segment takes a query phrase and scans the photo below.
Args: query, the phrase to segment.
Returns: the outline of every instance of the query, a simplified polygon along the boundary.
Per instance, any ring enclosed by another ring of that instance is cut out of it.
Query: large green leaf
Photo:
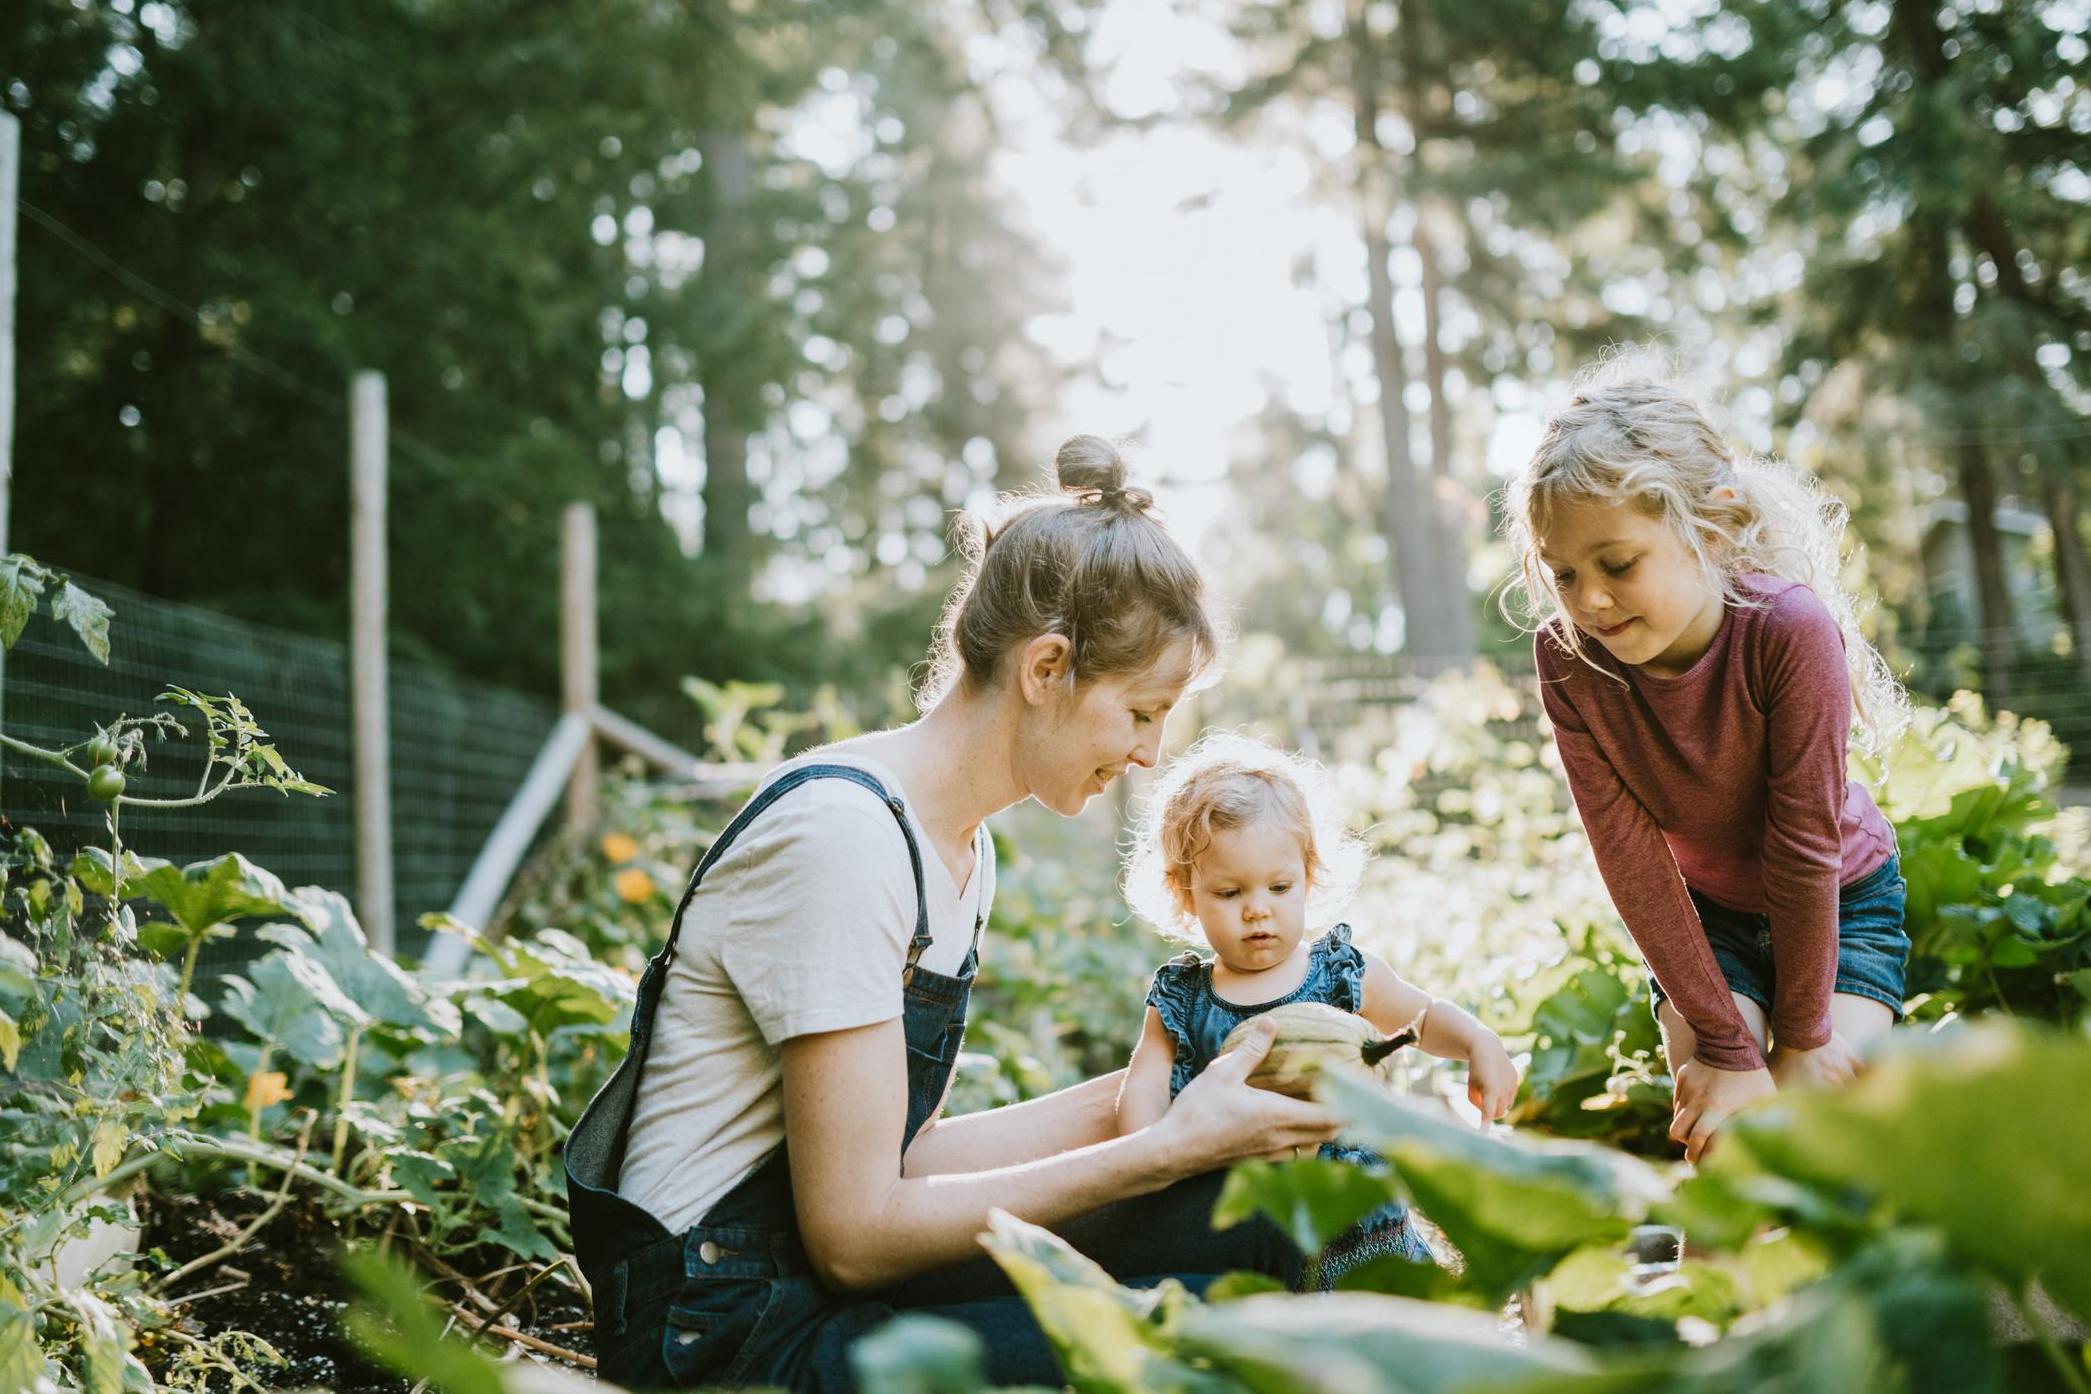
[[[1261,1212],[1269,1216],[1304,1253],[1313,1254],[1369,1214],[1399,1197],[1391,1178],[1373,1174],[1353,1164],[1316,1157],[1281,1163],[1244,1161],[1231,1168],[1211,1217],[1215,1228],[1226,1229]]]
[[[19,554],[0,555],[0,647],[11,648],[19,637],[36,607],[43,590],[42,571],[29,557]]]
[[[232,919],[280,915],[293,910],[292,898],[280,879],[234,852],[181,867],[163,863],[150,869],[130,887],[161,906],[192,937]]]
[[[61,580],[50,600],[52,618],[70,625],[83,644],[98,661],[105,665],[109,662],[109,625],[113,613],[106,603],[67,580]]]
[[[1361,1074],[1330,1070],[1321,1094],[1348,1123],[1347,1133],[1387,1157],[1401,1185],[1466,1258],[1468,1282],[1485,1296],[1500,1297],[1544,1272],[1569,1252],[1593,1243],[1622,1240],[1631,1226],[1671,1193],[1668,1183],[1650,1165],[1611,1149],[1570,1141],[1542,1141],[1484,1132],[1457,1121],[1441,1106],[1394,1094]]]
[[[1069,1383],[1081,1394],[1132,1394],[1140,1390],[1161,1394],[1220,1394],[1236,1387],[1175,1360],[1168,1331],[1172,1319],[1190,1303],[1181,1286],[1170,1281],[1155,1289],[1135,1291],[1118,1286],[1102,1269],[1049,1232],[996,1209],[990,1216],[990,1230],[981,1240],[1026,1301],[1061,1362]]]
[[[1503,1381],[1537,1374],[1574,1375],[1596,1370],[1596,1360],[1573,1343],[1528,1334],[1513,1340],[1499,1316],[1441,1304],[1373,1294],[1338,1293],[1307,1300],[1276,1295],[1251,1297],[1219,1307],[1193,1310],[1182,1319],[1179,1348],[1207,1360],[1262,1394],[1450,1394],[1485,1381]]]
[[[985,1387],[982,1340],[974,1330],[959,1323],[923,1313],[904,1313],[851,1345],[849,1356],[862,1394],[974,1394]]]
[[[420,1030],[448,1036],[458,1031],[460,1019],[455,1003],[431,995],[419,981],[382,955],[374,955],[346,897],[321,887],[305,886],[291,893],[302,924],[277,923],[264,926],[258,936],[298,951],[317,961],[371,1022],[404,1030]]]
[[[345,1039],[339,1021],[354,1019],[339,1014],[341,1008],[356,1011],[318,965],[301,956],[279,950],[254,963],[246,976],[228,975],[222,1009],[259,1040],[283,1050],[297,1060],[317,1068],[328,1068],[340,1060]]]
[[[413,1278],[377,1254],[348,1254],[343,1260],[343,1269],[366,1298],[347,1315],[347,1323],[360,1342],[388,1365],[408,1377],[422,1379],[445,1394],[506,1394],[500,1367],[463,1340],[451,1338]]]
[[[1710,1168],[1715,1174],[1760,1169],[1820,1186],[1857,1188],[1887,1212],[1938,1227],[1959,1252],[2015,1286],[2038,1275],[2054,1295],[2081,1315],[2091,1315],[2091,1237],[2091,1127],[2085,1126],[2084,1101],[2091,1098],[2091,1041],[2010,1023],[1991,1022],[1937,1037],[1899,1036],[1895,1048],[1848,1088],[1832,1093],[1785,1091],[1770,1106],[1735,1120],[1730,1145],[1716,1150]]]

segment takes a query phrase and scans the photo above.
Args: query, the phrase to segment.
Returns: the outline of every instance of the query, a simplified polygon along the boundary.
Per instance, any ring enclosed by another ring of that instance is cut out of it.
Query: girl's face
[[[1191,678],[1192,659],[1189,644],[1179,641],[1148,669],[1138,673],[1101,676],[1080,684],[1039,712],[1035,723],[1021,737],[1017,755],[1021,783],[1044,807],[1071,817],[1132,766],[1152,769],[1158,758],[1165,720],[1181,698]]]
[[[1541,560],[1551,570],[1557,595],[1570,621],[1597,641],[1620,662],[1671,675],[1683,672],[1707,650],[1720,626],[1724,599],[1682,541],[1659,519],[1630,504],[1582,500],[1558,506],[1539,540]]]
[[[1214,832],[1209,846],[1192,867],[1191,905],[1207,940],[1222,963],[1237,973],[1255,973],[1287,962],[1303,938],[1308,887],[1303,848],[1298,833],[1267,817],[1238,828]]]

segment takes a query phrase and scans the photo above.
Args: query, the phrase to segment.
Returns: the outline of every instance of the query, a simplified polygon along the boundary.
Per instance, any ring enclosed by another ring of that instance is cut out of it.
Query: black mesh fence
[[[325,798],[252,790],[230,793],[204,806],[169,810],[126,808],[122,824],[125,845],[141,855],[186,862],[237,850],[292,885],[316,884],[354,895],[353,797],[347,645],[268,628],[75,575],[75,582],[113,607],[110,663],[102,666],[67,630],[40,613],[5,658],[3,723],[11,736],[48,747],[75,743],[117,715],[173,710],[197,739],[151,744],[145,771],[131,772],[128,793],[160,798],[195,794],[205,754],[199,724],[155,699],[172,686],[243,699],[293,769],[336,792]],[[461,679],[420,664],[393,659],[390,669],[391,810],[398,950],[414,956],[426,941],[418,916],[448,906],[479,848],[547,736],[558,713],[550,700]],[[104,839],[103,807],[87,797],[82,781],[49,764],[9,753],[0,758],[0,808],[12,822],[36,827],[62,854]],[[201,970],[214,975],[247,956],[244,938],[207,946]]]

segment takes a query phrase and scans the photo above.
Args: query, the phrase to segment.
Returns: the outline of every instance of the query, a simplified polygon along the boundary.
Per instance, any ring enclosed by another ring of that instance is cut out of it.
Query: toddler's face
[[[1296,832],[1265,818],[1240,828],[1214,832],[1210,846],[1194,865],[1191,883],[1193,909],[1207,939],[1220,961],[1236,972],[1252,974],[1287,962],[1303,937],[1308,886],[1302,845]]]
[[[1632,505],[1592,501],[1564,504],[1557,508],[1540,542],[1541,557],[1552,573],[1559,600],[1569,619],[1624,664],[1651,666],[1656,672],[1681,672],[1706,651],[1719,627],[1723,606],[1721,592],[1710,583],[1692,554],[1669,526]]]

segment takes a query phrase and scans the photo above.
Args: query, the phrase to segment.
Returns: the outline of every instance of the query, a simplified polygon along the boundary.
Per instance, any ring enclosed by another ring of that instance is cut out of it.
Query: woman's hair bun
[[[1145,490],[1128,486],[1126,482],[1127,467],[1123,456],[1113,443],[1096,435],[1083,434],[1072,437],[1061,445],[1054,459],[1055,480],[1061,490],[1107,506],[1143,511],[1153,505],[1153,496]]]

